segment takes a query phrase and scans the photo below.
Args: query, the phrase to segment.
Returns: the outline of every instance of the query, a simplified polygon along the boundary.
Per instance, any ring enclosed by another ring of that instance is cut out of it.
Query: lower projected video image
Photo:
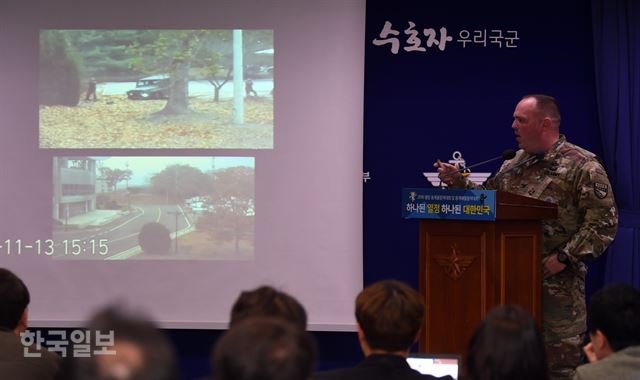
[[[255,219],[254,176],[255,162],[253,157],[53,157],[53,239],[42,245],[42,253],[58,259],[83,260],[250,260],[254,258],[254,227]]]

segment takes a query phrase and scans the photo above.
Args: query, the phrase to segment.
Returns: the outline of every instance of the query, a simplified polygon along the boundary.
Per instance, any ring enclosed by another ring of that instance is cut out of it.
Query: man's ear
[[[606,337],[602,332],[601,330],[596,330],[591,336],[591,340],[594,345],[595,345],[597,349],[601,350],[607,346],[608,346],[608,342]]]
[[[366,343],[365,335],[362,329],[358,323],[357,326],[357,332],[359,341],[361,342],[365,341]]]
[[[357,324],[357,330],[359,343],[365,357],[370,355],[371,351],[371,350],[366,340],[366,338],[364,332],[360,326],[361,325]]]
[[[25,308],[15,329],[14,330],[15,335],[19,335],[23,332],[27,330],[28,326],[28,308],[29,307]]]
[[[613,353],[614,351],[610,345],[606,336],[601,330],[596,330],[595,333],[591,334],[591,340],[594,345],[594,349],[598,360],[604,359]]]

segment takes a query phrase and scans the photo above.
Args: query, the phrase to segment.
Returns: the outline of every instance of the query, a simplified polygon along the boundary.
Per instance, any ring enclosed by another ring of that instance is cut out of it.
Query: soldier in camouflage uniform
[[[543,314],[543,330],[552,379],[571,379],[580,362],[582,341],[586,328],[585,283],[586,267],[582,260],[597,258],[614,239],[617,228],[617,212],[614,198],[605,170],[594,154],[568,142],[559,132],[560,114],[554,98],[543,95],[524,96],[515,109],[512,129],[521,148],[513,159],[504,162],[497,175],[488,181],[484,188],[497,189],[558,204],[558,219],[543,221],[543,287],[542,292]],[[461,175],[456,166],[439,162],[435,164],[445,184],[459,188],[474,188],[478,187]]]

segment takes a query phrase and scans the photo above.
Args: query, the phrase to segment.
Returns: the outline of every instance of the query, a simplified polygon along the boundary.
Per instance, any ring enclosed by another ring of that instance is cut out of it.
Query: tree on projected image
[[[214,172],[213,192],[210,196],[211,209],[197,221],[197,229],[208,233],[212,239],[227,241],[232,241],[236,255],[240,253],[242,240],[248,237],[252,238],[255,214],[254,193],[254,169],[247,167],[234,167]]]
[[[185,199],[205,194],[206,190],[211,188],[211,178],[198,169],[188,165],[172,165],[151,177],[151,188],[153,192],[161,196],[165,196],[167,202],[183,202]]]
[[[196,230],[185,235],[180,238],[183,248],[198,256],[213,254],[218,257],[231,255],[240,256],[253,252],[253,237],[255,213],[254,194],[254,168],[240,166],[216,170],[205,173],[199,169],[188,165],[171,165],[150,177],[151,191],[169,203],[183,204],[188,215],[195,223]],[[229,249],[223,243],[231,244]]]
[[[168,73],[171,79],[169,99],[159,114],[183,114],[190,113],[188,102],[188,82],[189,72],[199,48],[201,42],[208,32],[204,30],[188,30],[184,31],[145,31],[146,37],[150,37],[150,43],[141,44],[135,39],[128,50],[133,56],[130,63],[131,67],[142,72],[152,73],[159,70]]]
[[[217,31],[208,31],[209,44],[204,44],[197,57],[194,71],[202,75],[214,88],[213,101],[220,102],[220,89],[232,78],[233,70],[233,56],[231,48],[232,35],[230,30],[219,30]],[[269,30],[253,30],[251,31],[244,31],[243,36],[245,70],[243,74],[244,78],[256,78],[273,76],[273,54],[260,54],[259,52],[273,46],[273,32]]]
[[[99,169],[100,173],[100,177],[97,178],[105,181],[110,191],[117,191],[117,183],[131,179],[132,171],[127,169],[123,170],[119,169],[112,169],[108,167],[102,167]]]
[[[40,83],[40,104],[47,105],[56,105],[75,106],[78,104],[80,96],[80,85],[79,58],[68,45],[64,32],[58,31],[49,31],[40,35],[40,69],[39,73]]]

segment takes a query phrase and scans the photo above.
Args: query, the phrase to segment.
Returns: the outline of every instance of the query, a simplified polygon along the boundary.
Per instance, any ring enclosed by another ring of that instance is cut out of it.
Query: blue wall
[[[562,131],[573,142],[596,153],[601,151],[595,107],[594,76],[590,12],[589,3],[582,1],[553,2],[545,1],[537,3],[534,9],[523,9],[521,3],[495,2],[439,2],[425,7],[425,1],[404,1],[405,5],[392,7],[370,1],[367,8],[367,34],[365,62],[364,171],[370,173],[372,179],[364,185],[364,228],[365,276],[367,282],[387,277],[401,277],[417,287],[418,259],[417,222],[401,220],[399,207],[400,187],[431,187],[420,174],[424,171],[433,171],[432,164],[437,158],[449,160],[454,150],[460,150],[468,163],[479,162],[501,154],[504,149],[517,147],[511,127],[513,109],[521,96],[530,93],[548,93],[558,98],[563,116]],[[400,32],[402,38],[408,21],[414,21],[417,30],[445,27],[454,40],[442,51],[432,47],[426,53],[406,52],[401,49],[397,55],[390,53],[388,46],[375,46],[371,41],[378,36],[386,20],[390,21]],[[475,44],[463,48],[455,40],[462,29],[473,30],[495,29],[518,31],[517,49]],[[478,168],[482,171],[496,170],[497,165]]]

